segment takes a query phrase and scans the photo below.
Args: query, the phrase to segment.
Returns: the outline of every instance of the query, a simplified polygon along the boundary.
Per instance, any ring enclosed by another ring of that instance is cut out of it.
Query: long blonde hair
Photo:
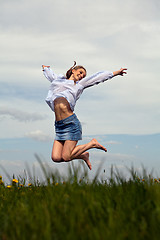
[[[74,65],[66,72],[66,78],[69,79],[72,74],[72,70],[75,69],[76,70],[81,68],[85,70],[86,74],[88,72],[86,70],[83,66],[79,65],[76,66],[76,61],[74,61]]]

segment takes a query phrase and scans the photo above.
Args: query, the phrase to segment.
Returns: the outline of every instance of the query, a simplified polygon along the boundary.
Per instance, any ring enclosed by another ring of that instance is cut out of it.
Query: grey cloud
[[[17,1],[5,1],[0,3],[0,15],[1,29],[6,30],[10,29],[13,33],[16,30],[25,30],[35,33],[41,33],[42,36],[45,33],[54,33],[60,32],[67,33],[69,32],[79,36],[83,39],[89,36],[93,39],[98,38],[97,33],[106,34],[115,33],[115,30],[120,32],[129,22],[136,23],[139,21],[146,21],[159,18],[159,6],[158,1],[148,1],[144,0],[140,1],[136,0],[133,2],[123,1],[123,9],[121,2],[117,0],[112,2],[103,0],[99,1],[81,1],[81,5],[79,7],[75,7],[75,1],[72,0],[68,1],[63,0],[61,1],[54,1],[48,0],[44,1],[40,0],[30,1]]]
[[[132,64],[136,57],[141,57],[143,53],[146,58],[146,49],[150,50],[148,55],[152,54],[154,49],[149,46],[154,46],[155,40],[150,38],[150,31],[157,21],[154,17],[158,11],[156,1],[148,2],[150,1],[133,2],[124,1],[125,7],[123,8],[124,14],[119,11],[121,4],[118,0],[108,4],[105,0],[101,1],[101,4],[97,1],[92,2],[88,0],[72,11],[72,6],[76,3],[72,0],[68,2],[64,1],[39,1],[35,0],[34,2],[28,1],[13,1],[8,1],[2,4],[0,18],[2,34],[1,39],[1,46],[3,47],[1,51],[2,61],[4,63],[6,58],[8,62],[12,59],[12,64],[16,62],[21,66],[22,64],[29,65],[34,65],[43,61],[51,63],[55,63],[63,67],[67,62],[76,60],[72,58],[81,58],[85,63],[87,58],[91,59],[88,64],[94,69],[102,65],[109,56],[109,62],[111,66],[123,60]],[[156,50],[158,46],[159,39],[157,38]],[[146,28],[150,30],[146,34]],[[153,24],[149,24],[152,19]],[[160,24],[158,20],[157,26]],[[149,19],[147,13],[149,13]],[[155,49],[155,54],[157,53]]]
[[[22,111],[17,109],[5,107],[1,107],[0,110],[0,115],[1,117],[8,116],[21,122],[34,121],[42,120],[46,118],[47,117],[43,115],[35,112],[34,113],[30,113]]]
[[[17,99],[25,99],[30,100],[39,101],[43,98],[42,97],[44,98],[46,93],[47,93],[47,87],[46,89],[43,85],[39,85],[37,86],[34,82],[34,85],[32,81],[32,85],[27,83],[29,82],[26,78],[25,75],[23,79],[21,79],[21,83],[17,84],[19,83],[7,82],[1,82],[0,95],[0,99],[3,100],[7,100],[9,95],[10,99],[16,98]],[[41,72],[39,68],[39,76]],[[38,76],[37,77],[38,79]]]
[[[84,7],[81,8],[75,8],[75,11],[72,11],[72,6],[75,4],[73,0],[69,2],[63,1],[53,1],[49,0],[45,1],[45,2],[41,0],[37,1],[38,0],[33,1],[29,0],[30,1],[20,1],[22,2],[16,1],[12,2],[12,1],[1,4],[0,16],[0,20],[3,28],[7,27],[9,29],[24,29],[35,32],[46,32],[61,31],[67,32],[69,28],[69,31],[76,31],[76,23],[80,17],[81,20],[81,14],[78,14],[77,9],[78,9],[79,13],[82,12],[82,8],[84,9]]]
[[[0,49],[1,78],[2,86],[0,91],[1,99],[6,101],[11,96],[7,91],[11,90],[12,95],[11,97],[36,101],[36,105],[33,102],[32,109],[36,109],[37,103],[41,104],[41,99],[44,101],[49,85],[41,74],[40,69],[41,64],[51,65],[52,69],[57,73],[63,73],[70,67],[74,60],[79,64],[83,64],[87,69],[88,75],[100,70],[116,70],[116,68],[124,67],[128,67],[128,75],[122,81],[118,79],[106,84],[97,86],[88,92],[84,92],[79,104],[79,113],[83,113],[84,117],[82,121],[89,123],[86,129],[87,134],[97,133],[105,131],[112,133],[121,132],[135,132],[134,126],[137,124],[139,128],[136,132],[154,131],[159,131],[159,123],[155,116],[159,107],[158,66],[159,68],[159,44],[160,40],[159,35],[160,30],[159,25],[159,2],[156,0],[151,1],[146,0],[130,2],[127,0],[123,0],[123,9],[121,2],[117,0],[111,2],[104,0],[100,1],[82,0],[79,8],[75,6],[75,1],[42,0],[28,1],[11,1],[7,0],[0,3],[0,25],[1,44]],[[9,115],[22,121],[25,121],[21,114],[9,113],[4,112],[3,116]],[[99,120],[99,116],[103,116],[101,122],[103,124],[95,128],[96,124]],[[27,119],[33,120],[33,114],[30,113]],[[147,119],[145,126],[141,119]],[[90,116],[88,116],[88,109],[92,110]],[[42,88],[37,86],[44,86],[44,93]],[[14,83],[18,84],[11,89]],[[10,86],[3,84],[9,82]],[[18,88],[20,82],[22,86]],[[96,108],[96,114],[93,112]]]

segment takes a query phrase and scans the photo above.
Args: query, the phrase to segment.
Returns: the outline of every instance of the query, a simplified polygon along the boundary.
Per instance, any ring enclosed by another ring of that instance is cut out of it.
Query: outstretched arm
[[[99,72],[98,72],[88,77],[86,77],[79,81],[79,84],[83,86],[85,88],[91,87],[92,86],[96,84],[98,84],[112,78],[114,76],[113,73],[114,72],[105,71],[101,71]]]
[[[91,87],[92,86],[96,84],[98,84],[114,77],[114,76],[118,76],[119,75],[123,76],[123,74],[126,74],[127,68],[120,68],[122,69],[113,72],[105,71],[98,72],[94,74],[89,77],[86,77],[79,81],[79,85],[80,84],[85,88]]]
[[[45,77],[51,82],[57,78],[57,76],[50,68],[50,66],[48,66],[42,65],[42,70]]]
[[[113,76],[115,76],[119,75],[123,76],[123,74],[127,74],[126,70],[127,72],[127,68],[121,68],[121,69],[113,72]]]

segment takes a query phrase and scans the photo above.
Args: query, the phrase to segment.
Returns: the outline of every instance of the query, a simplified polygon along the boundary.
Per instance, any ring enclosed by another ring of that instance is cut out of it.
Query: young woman
[[[51,83],[50,89],[47,96],[46,101],[50,107],[55,113],[55,127],[56,137],[53,144],[52,154],[51,157],[54,162],[66,162],[71,161],[75,159],[81,159],[85,161],[91,171],[91,164],[89,160],[89,154],[87,150],[94,148],[100,149],[107,152],[107,149],[103,146],[94,138],[89,143],[81,145],[77,145],[78,140],[82,140],[82,131],[81,124],[77,117],[74,113],[74,109],[76,102],[79,98],[83,91],[85,89],[101,82],[103,82],[114,77],[114,76],[126,74],[126,68],[121,68],[120,70],[112,72],[104,71],[98,72],[86,78],[86,69],[82,66],[76,66],[76,62],[74,62],[74,65],[67,71],[66,76],[62,75],[57,75],[51,70],[49,66],[42,65],[44,75]]]

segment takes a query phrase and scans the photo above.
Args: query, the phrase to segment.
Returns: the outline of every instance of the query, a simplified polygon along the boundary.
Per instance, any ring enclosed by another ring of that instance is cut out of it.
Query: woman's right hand
[[[51,66],[48,66],[42,65],[43,71],[45,67],[49,68]]]

